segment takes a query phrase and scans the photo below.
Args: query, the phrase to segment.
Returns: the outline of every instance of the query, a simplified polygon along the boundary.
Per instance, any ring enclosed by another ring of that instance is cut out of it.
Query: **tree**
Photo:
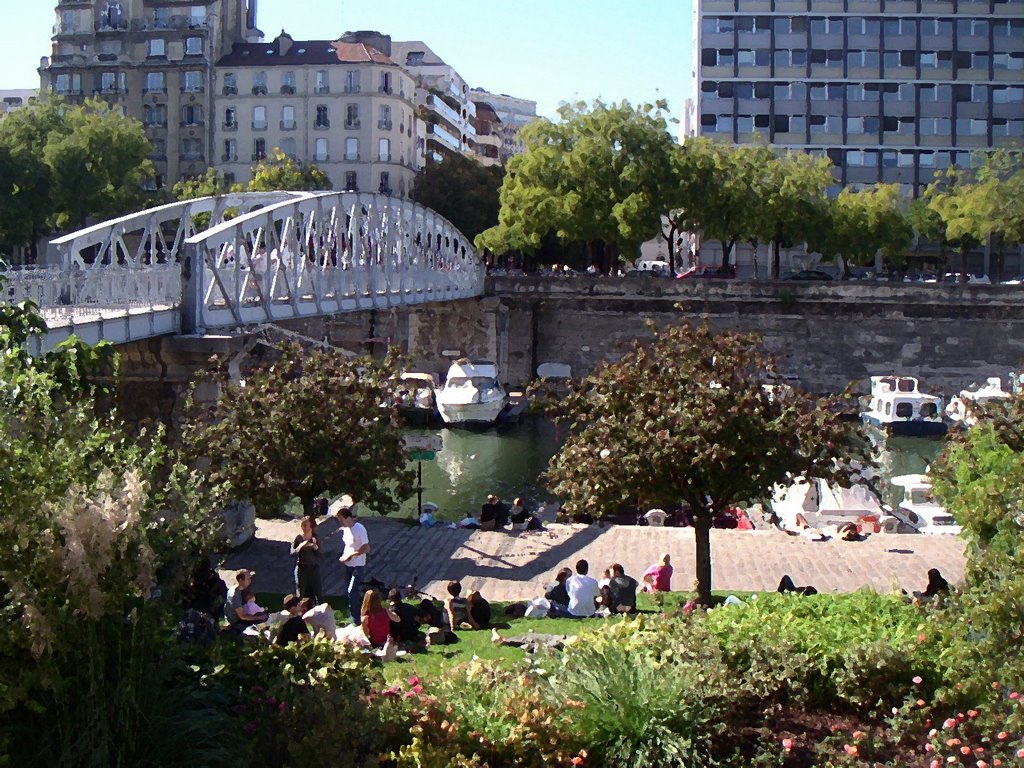
[[[693,515],[696,532],[696,565],[699,599],[707,605],[711,595],[710,527],[713,517],[734,504],[768,497],[774,486],[802,474],[847,484],[849,480],[843,469],[852,459],[870,464],[868,443],[858,426],[837,419],[836,398],[816,399],[800,391],[784,398],[770,396],[761,385],[774,363],[761,349],[757,337],[729,332],[716,334],[706,325],[695,328],[683,324],[658,331],[651,345],[638,344],[618,362],[605,365],[573,387],[569,395],[552,406],[555,414],[569,421],[569,437],[548,468],[550,491],[563,500],[566,512],[586,511],[597,516],[640,503],[674,509],[685,501]]]
[[[194,406],[182,438],[193,461],[206,467],[209,480],[227,483],[237,496],[251,499],[260,515],[278,515],[286,503],[297,496],[307,514],[312,514],[316,497],[343,492],[385,515],[411,494],[412,480],[399,430],[385,404],[391,399],[396,375],[391,357],[382,363],[366,358],[349,358],[335,351],[305,350],[291,343],[280,348],[280,358],[247,374],[239,385],[224,381],[214,408],[204,410]]]
[[[860,191],[845,188],[826,206],[817,231],[809,234],[811,247],[827,256],[842,257],[844,276],[849,276],[849,264],[866,265],[873,264],[876,254],[881,250],[890,266],[905,262],[905,250],[913,238],[913,230],[908,216],[904,213],[905,201],[896,184],[880,184]]]
[[[468,238],[473,241],[482,231],[498,224],[498,212],[500,208],[499,193],[505,170],[500,166],[487,167],[460,154],[446,154],[441,162],[429,158],[426,166],[418,175],[412,193],[413,200],[434,210],[446,218]]]
[[[155,172],[149,158],[152,149],[140,122],[123,116],[117,108],[97,99],[76,107],[55,99],[35,102],[0,119],[0,161],[14,161],[19,176],[14,177],[10,188],[16,195],[15,206],[0,214],[0,230],[23,239],[27,233],[33,246],[36,237],[54,229],[84,225],[89,218],[110,218],[140,208],[146,197],[141,184]],[[20,226],[15,218],[23,211],[29,212]]]
[[[500,192],[501,207],[497,226],[482,232],[476,244],[500,254],[511,250],[536,251],[548,233],[554,231],[561,243],[584,242],[590,248],[600,245],[604,270],[610,270],[618,253],[634,253],[640,244],[662,232],[662,217],[676,206],[665,194],[673,188],[673,155],[679,148],[667,130],[665,102],[635,108],[625,102],[608,105],[596,100],[591,106],[580,103],[560,107],[560,122],[540,120],[526,126],[520,134],[527,151],[511,159]]]
[[[286,155],[280,150],[275,148],[268,159],[263,160],[251,168],[251,179],[246,188],[249,192],[290,190],[295,191],[323,191],[332,189],[332,183],[325,173],[315,164],[303,164]]]
[[[176,183],[172,190],[172,194],[176,200],[181,201],[219,195],[227,192],[242,191],[241,184],[229,185],[224,175],[211,167],[202,175],[183,178]]]

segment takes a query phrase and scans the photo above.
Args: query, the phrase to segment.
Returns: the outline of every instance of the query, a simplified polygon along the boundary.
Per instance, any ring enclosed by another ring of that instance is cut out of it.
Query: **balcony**
[[[378,88],[378,92],[384,94],[389,94],[387,95],[393,94],[393,88],[389,85],[382,85]]]
[[[457,111],[452,108],[449,104],[435,94],[431,94],[427,102],[433,109],[438,114],[444,118],[454,127],[461,125],[462,119]]]
[[[266,85],[254,85],[251,90],[252,95],[267,95],[268,91]]]
[[[330,94],[330,86],[327,84],[317,84],[314,89],[314,93],[318,95]]]
[[[221,162],[237,162],[237,154],[231,153],[223,153],[221,156]]]
[[[393,124],[391,120],[379,120],[378,123],[378,127],[380,130],[384,130],[388,131],[392,130]]]
[[[389,152],[389,154],[379,154],[377,161],[383,163],[388,163],[392,162],[392,156]]]
[[[156,128],[163,129],[167,127],[166,119],[158,120],[152,120],[143,122],[144,128]]]
[[[264,131],[268,129],[268,124],[266,120],[253,120],[251,126],[252,130],[257,131]]]
[[[183,152],[180,157],[182,161],[194,162],[203,160],[203,152]]]
[[[453,151],[458,152],[462,149],[460,139],[454,136],[447,131],[436,124],[428,124],[427,130],[428,137],[432,137]]]
[[[203,93],[205,89],[202,84],[186,84],[181,87],[181,93]]]
[[[344,88],[344,93],[348,93],[348,94],[361,92],[361,88],[359,84],[353,84],[347,83]]]
[[[190,120],[183,120],[179,122],[179,127],[184,128],[201,127],[205,124],[203,120],[194,118]]]
[[[225,85],[222,91],[223,95],[227,96],[232,95],[238,95],[238,90],[237,86]]]
[[[353,121],[346,121],[344,125],[346,130],[355,130],[361,128],[361,123],[358,119]]]
[[[330,127],[330,120],[323,120],[317,121],[314,125],[314,130],[328,130]]]
[[[388,196],[392,195],[392,188],[388,185],[380,185],[377,191],[381,194],[388,195]]]
[[[144,87],[143,90],[143,94],[147,95],[156,94],[166,94],[167,92],[166,87]]]
[[[113,21],[109,20],[101,20],[95,24],[95,31],[104,33],[109,32],[120,33],[128,30],[128,22],[124,20]]]
[[[229,123],[224,123],[222,126],[223,130],[231,132],[238,130],[238,122],[231,122]]]
[[[324,154],[320,155],[314,155],[313,161],[322,163],[323,162],[329,162],[330,158],[330,154]]]
[[[296,94],[296,87],[291,84],[285,84],[281,86],[280,91],[281,94],[292,95]]]
[[[295,130],[296,126],[296,120],[280,120],[280,129],[286,131],[290,131]]]
[[[262,161],[266,159],[266,152],[254,152],[251,157],[252,162],[258,162]]]

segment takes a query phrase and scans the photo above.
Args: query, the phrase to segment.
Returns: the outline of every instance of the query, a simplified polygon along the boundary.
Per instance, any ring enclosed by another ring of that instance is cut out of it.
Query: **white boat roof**
[[[484,360],[476,360],[472,361],[464,358],[454,361],[451,365],[447,373],[447,378],[459,377],[470,378],[480,377],[497,378],[497,370],[496,365],[492,362]]]
[[[929,477],[924,474],[907,474],[890,478],[890,484],[906,488],[921,487],[931,487],[932,483]]]
[[[919,383],[917,377],[893,375],[886,375],[882,376],[874,376],[870,377],[872,394],[882,394],[888,392],[897,392],[905,394],[915,393],[919,392]]]
[[[427,383],[434,385],[438,384],[436,374],[420,372],[402,372],[400,378],[404,381],[413,381]]]

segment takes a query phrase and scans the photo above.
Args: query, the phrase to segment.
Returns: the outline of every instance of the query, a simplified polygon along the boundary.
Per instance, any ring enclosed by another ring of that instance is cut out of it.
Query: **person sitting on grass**
[[[389,591],[388,598],[388,604],[391,611],[398,617],[398,621],[392,621],[390,630],[391,636],[401,643],[410,644],[417,644],[422,643],[425,637],[420,629],[421,619],[421,610],[415,606],[404,602],[400,590],[394,588]]]
[[[671,591],[671,581],[673,570],[669,554],[666,553],[661,556],[659,562],[649,567],[642,576],[642,580],[644,584],[643,591],[648,592],[666,592]]]
[[[241,598],[243,602],[242,609],[244,616],[251,618],[257,618],[262,617],[263,622],[269,618],[269,614],[267,610],[256,603],[255,594],[251,587],[243,590]]]
[[[486,599],[476,590],[472,590],[467,594],[466,601],[467,613],[476,628],[485,629],[490,627],[492,614],[490,605]]]
[[[598,582],[588,575],[589,565],[587,561],[581,559],[576,564],[576,575],[570,577],[565,584],[569,598],[568,612],[571,616],[579,618],[593,616],[596,611],[596,600],[600,594]]]
[[[303,620],[313,629],[313,634],[325,637],[332,641],[336,640],[337,632],[337,624],[333,608],[326,602],[317,605],[311,597],[301,599],[300,610]]]
[[[942,575],[938,568],[930,568],[927,573],[928,578],[926,589],[921,592],[913,592],[913,600],[918,603],[932,599],[941,596],[948,595],[950,588],[948,581]]]
[[[554,583],[548,586],[545,592],[544,597],[549,604],[547,616],[551,617],[563,617],[568,615],[569,596],[566,587],[566,582],[572,576],[572,572],[568,567],[563,567],[556,574]]]
[[[636,612],[636,594],[639,583],[633,578],[624,574],[624,569],[621,564],[615,563],[610,566],[611,577],[607,585],[601,589],[602,604],[612,614],[630,614]]]
[[[310,633],[309,628],[301,616],[301,600],[294,595],[289,595],[284,598],[284,609],[283,614],[287,615],[286,620],[281,624],[274,640],[275,644],[283,646],[309,638]]]
[[[254,614],[247,613],[245,609],[246,601],[244,596],[246,591],[250,589],[254,572],[242,568],[236,575],[236,586],[229,591],[224,607],[224,613],[230,627],[233,631],[241,633],[249,626],[265,622],[270,617],[266,612]]]
[[[375,589],[369,589],[364,596],[361,611],[361,628],[370,646],[374,648],[382,648],[388,640],[390,633],[391,622],[396,622],[400,619],[396,614],[383,604],[380,593]]]
[[[468,610],[467,599],[461,596],[462,586],[460,582],[452,580],[447,584],[446,589],[449,595],[445,602],[445,616],[447,629],[454,633],[458,629],[480,629],[473,617]]]

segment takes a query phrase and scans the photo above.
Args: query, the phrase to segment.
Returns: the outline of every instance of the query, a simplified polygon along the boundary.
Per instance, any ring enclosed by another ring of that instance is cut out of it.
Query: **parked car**
[[[732,265],[723,268],[717,265],[696,265],[677,275],[677,279],[705,278],[726,279],[734,279],[736,276],[736,268]]]
[[[831,274],[820,270],[806,269],[788,275],[782,278],[783,280],[794,281],[831,281],[835,279]]]
[[[1017,275],[1013,277],[1002,281],[1001,280],[1001,284],[1006,285],[1019,285],[1024,284],[1024,275]]]

